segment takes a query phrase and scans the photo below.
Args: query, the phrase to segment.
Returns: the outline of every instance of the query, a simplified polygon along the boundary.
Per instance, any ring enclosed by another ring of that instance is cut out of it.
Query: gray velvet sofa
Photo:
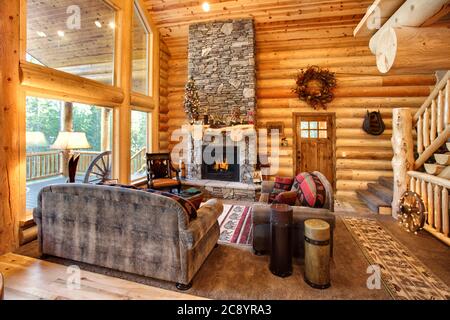
[[[217,219],[223,210],[223,205],[218,200],[211,200],[198,210],[198,218],[190,222],[181,205],[172,199],[143,191],[115,187],[80,184],[65,184],[46,187],[39,194],[38,205],[33,214],[38,228],[38,238],[41,254],[59,257],[76,261],[176,283],[179,290],[188,289],[193,278],[215,246],[219,238],[219,227]]]
[[[293,253],[294,257],[304,258],[304,222],[309,219],[320,219],[324,220],[330,224],[331,238],[330,236],[331,256],[333,253],[333,237],[335,225],[334,204],[334,199],[333,188],[326,178],[319,172],[314,172],[322,182],[326,190],[326,201],[324,207],[320,209],[296,206],[293,207],[293,225],[292,229]],[[269,196],[274,188],[274,182],[265,180],[262,184],[262,189],[259,203],[253,204],[253,249],[254,253],[259,255],[269,253],[271,245],[270,240],[270,215],[271,211],[269,201]]]

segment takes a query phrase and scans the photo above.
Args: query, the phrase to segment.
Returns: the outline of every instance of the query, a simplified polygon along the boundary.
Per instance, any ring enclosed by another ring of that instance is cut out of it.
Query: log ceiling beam
[[[353,33],[354,37],[362,37],[373,36],[381,27],[403,4],[407,0],[375,0],[373,4],[369,8],[363,18],[355,29]]]
[[[380,42],[380,39],[388,29],[399,27],[421,27],[434,17],[439,16],[444,11],[448,10],[448,5],[450,0],[436,0],[432,1],[414,0],[407,0],[388,20],[380,29],[379,31],[374,34],[369,43],[369,46],[373,54],[377,54],[377,47]]]

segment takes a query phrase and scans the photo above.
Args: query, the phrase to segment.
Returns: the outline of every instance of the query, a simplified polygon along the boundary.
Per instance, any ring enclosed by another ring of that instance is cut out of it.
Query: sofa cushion
[[[293,185],[292,190],[297,192],[297,198],[296,205],[301,206],[315,208],[323,208],[326,202],[326,191],[325,187],[319,177],[312,173],[306,173],[301,173],[296,177]]]
[[[99,183],[99,185],[104,185],[113,187],[117,187],[137,190],[152,193],[171,198],[180,204],[188,218],[189,222],[197,218],[197,211],[194,205],[189,201],[183,198],[176,195],[170,193],[157,190],[149,189],[140,189],[136,187],[131,185],[119,184],[109,184]]]
[[[288,177],[276,177],[274,187],[269,197],[269,202],[273,202],[278,195],[283,192],[290,191],[293,183],[295,179]]]

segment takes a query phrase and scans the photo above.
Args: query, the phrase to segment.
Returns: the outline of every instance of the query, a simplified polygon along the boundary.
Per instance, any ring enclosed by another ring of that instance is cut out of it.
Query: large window
[[[143,177],[146,175],[146,153],[150,152],[149,147],[149,125],[151,122],[151,114],[146,112],[137,111],[133,110],[131,114],[131,180],[133,181]]]
[[[115,17],[115,10],[101,0],[57,0],[27,0],[27,57],[28,61],[108,84],[113,84],[114,75]]]
[[[89,105],[32,97],[27,97],[26,104],[26,162],[27,192],[26,196],[27,208],[35,208],[38,193],[43,187],[52,184],[66,182],[67,178],[64,174],[67,159],[64,158],[64,150],[52,148],[61,133],[70,131],[84,134],[88,143],[85,149],[70,150],[70,153],[80,154],[76,178],[77,182],[83,182],[91,162],[101,153],[105,151],[111,151],[112,143],[112,109]]]
[[[149,36],[150,34],[146,25],[136,4],[134,7],[132,39],[132,91],[148,95],[149,93],[149,44]]]

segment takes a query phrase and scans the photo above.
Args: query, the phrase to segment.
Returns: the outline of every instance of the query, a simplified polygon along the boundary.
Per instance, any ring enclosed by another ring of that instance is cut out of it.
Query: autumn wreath
[[[336,81],[335,74],[326,69],[322,69],[317,66],[310,66],[304,72],[303,68],[297,75],[296,80],[296,87],[294,91],[298,96],[300,100],[305,101],[315,109],[322,108],[326,109],[326,104],[332,101],[334,97],[333,90],[336,86]]]

